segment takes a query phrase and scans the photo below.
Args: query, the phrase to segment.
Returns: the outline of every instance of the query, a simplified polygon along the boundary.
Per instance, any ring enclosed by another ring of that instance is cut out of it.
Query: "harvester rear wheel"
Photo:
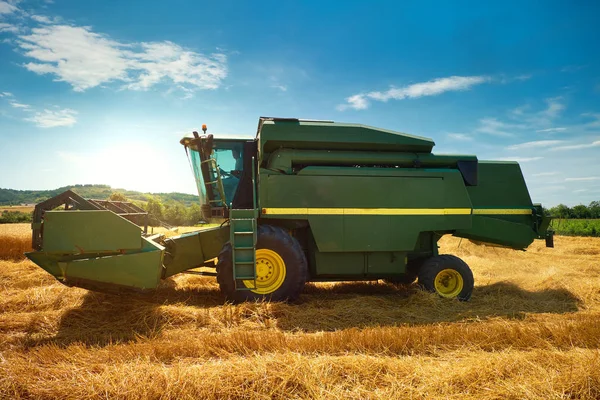
[[[461,259],[452,255],[439,255],[428,259],[422,264],[418,274],[419,284],[425,289],[431,292],[435,292],[442,297],[449,298],[457,298],[462,301],[468,301],[471,297],[474,285],[474,280],[472,272],[468,265]]]
[[[217,265],[217,278],[221,291],[228,301],[238,302],[259,300],[263,299],[275,301],[293,301],[298,297],[303,288],[307,278],[308,272],[307,262],[303,251],[298,241],[282,228],[269,225],[260,225],[257,232],[256,265],[257,281],[254,289],[254,281],[238,281],[238,287],[244,285],[244,290],[237,290],[233,277],[232,255],[231,244],[227,243],[220,252]]]

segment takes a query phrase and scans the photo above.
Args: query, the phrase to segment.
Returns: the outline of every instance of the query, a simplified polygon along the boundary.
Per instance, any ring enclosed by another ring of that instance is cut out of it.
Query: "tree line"
[[[32,213],[27,213],[19,211],[12,211],[4,210],[0,215],[0,224],[13,223],[25,223],[32,222]]]
[[[181,202],[170,200],[164,203],[158,197],[149,197],[145,203],[139,202],[132,202],[147,211],[149,215],[149,225],[155,226],[159,226],[161,222],[165,223],[172,226],[193,226],[201,223],[202,218],[200,205],[196,203],[186,206]],[[109,196],[108,200],[115,201],[131,201],[124,195],[118,192],[114,192]]]
[[[563,204],[560,204],[552,208],[546,209],[546,214],[551,216],[555,218],[570,219],[600,219],[600,201],[592,201],[588,206],[581,204],[573,207],[569,207]]]
[[[55,196],[67,190],[72,190],[84,198],[93,199],[106,199],[113,193],[121,193],[131,201],[136,201],[145,202],[152,198],[156,198],[165,203],[172,201],[180,202],[187,206],[194,204],[199,200],[197,195],[172,192],[173,193],[145,193],[123,189],[113,188],[109,185],[87,184],[79,184],[59,188],[51,190],[17,190],[0,188],[0,206],[6,206],[28,204],[36,204],[47,199]]]
[[[172,226],[193,226],[203,222],[202,218],[200,205],[197,202],[187,206],[180,202],[174,200],[170,200],[163,202],[157,197],[149,197],[146,202],[138,201],[132,201],[119,192],[113,192],[108,198],[108,200],[115,201],[130,201],[142,208],[149,213],[149,225],[158,226],[163,222]],[[32,222],[32,212],[13,211],[5,210],[0,215],[0,223],[28,223]]]
[[[150,217],[150,225],[159,226],[161,221],[173,226],[191,226],[196,225],[202,222],[202,218],[200,205],[197,202],[187,206],[180,202],[174,200],[170,200],[163,202],[159,197],[149,197],[146,202],[136,201],[132,202],[148,212]],[[587,206],[582,204],[571,207],[562,204],[549,208],[545,209],[546,214],[555,218],[566,219],[600,219],[600,201],[593,201]],[[0,214],[0,223],[26,223],[32,221],[32,213],[28,213],[17,211],[5,211]],[[131,201],[123,193],[117,192],[113,192],[108,198],[108,200],[117,201]]]

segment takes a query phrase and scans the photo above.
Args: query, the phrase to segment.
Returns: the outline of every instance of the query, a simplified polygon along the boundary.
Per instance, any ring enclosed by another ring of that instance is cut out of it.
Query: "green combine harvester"
[[[181,141],[190,159],[205,220],[222,221],[221,226],[168,238],[147,234],[148,214],[131,203],[84,199],[69,191],[37,205],[34,212],[32,252],[26,254],[28,258],[66,285],[102,291],[132,289],[144,291],[156,288],[161,280],[183,272],[215,276],[224,295],[232,302],[261,299],[292,300],[298,297],[307,281],[347,281],[383,279],[393,283],[409,284],[417,280],[422,287],[447,298],[470,299],[474,284],[473,275],[467,264],[456,256],[438,254],[438,240],[448,234],[478,242],[522,250],[536,239],[546,239],[546,246],[553,247],[553,233],[549,228],[550,218],[544,215],[541,205],[532,203],[519,164],[515,162],[480,161],[473,155],[436,155],[432,153],[434,142],[430,139],[361,125],[285,118],[260,118],[255,139],[220,138],[195,132]]]

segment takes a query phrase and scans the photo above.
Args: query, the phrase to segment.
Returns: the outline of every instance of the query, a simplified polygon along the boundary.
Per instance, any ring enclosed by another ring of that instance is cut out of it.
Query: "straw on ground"
[[[297,304],[265,303],[223,304],[216,282],[209,278],[185,275],[168,280],[153,294],[112,296],[63,286],[35,265],[15,255],[18,249],[4,240],[13,237],[29,245],[29,227],[0,226],[0,299],[0,398],[119,398],[128,399],[167,398],[188,399],[205,398],[462,398],[599,398],[600,383],[600,238],[556,237],[556,249],[548,249],[538,242],[525,252],[476,245],[450,237],[443,239],[441,251],[461,256],[473,268],[477,284],[471,302],[447,301],[413,287],[396,287],[382,283],[309,284]]]

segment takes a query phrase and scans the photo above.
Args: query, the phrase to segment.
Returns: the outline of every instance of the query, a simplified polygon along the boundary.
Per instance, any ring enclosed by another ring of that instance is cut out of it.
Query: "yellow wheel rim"
[[[453,298],[459,295],[463,288],[463,279],[459,272],[453,269],[444,269],[437,274],[434,281],[434,286],[436,291],[440,296],[448,298]]]
[[[277,290],[284,282],[286,275],[286,267],[284,262],[277,252],[267,249],[258,249],[256,252],[256,288],[253,280],[244,280],[243,283],[248,288],[255,288],[250,291],[259,294],[269,294]]]

